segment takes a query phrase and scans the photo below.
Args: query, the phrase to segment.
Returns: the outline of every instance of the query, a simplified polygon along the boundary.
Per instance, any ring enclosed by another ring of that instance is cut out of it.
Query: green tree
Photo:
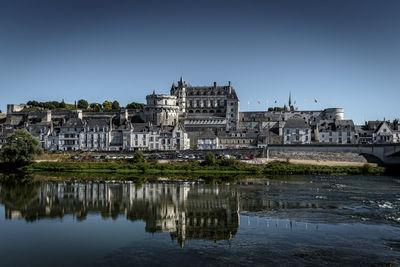
[[[98,103],[91,103],[90,105],[90,109],[97,111],[100,111],[102,109],[102,105]]]
[[[111,110],[112,108],[112,103],[111,102],[106,100],[106,101],[103,102],[103,108],[106,110]]]
[[[66,104],[63,99],[62,101],[59,105],[59,108],[64,109],[66,108]]]
[[[207,152],[205,156],[204,164],[207,165],[215,165],[216,163],[216,161],[214,153],[210,152]]]
[[[141,109],[146,105],[142,103],[133,102],[129,104],[125,107],[128,109]]]
[[[35,107],[38,107],[39,106],[39,102],[37,101],[33,101],[35,100],[31,101],[28,101],[27,104],[28,105]]]
[[[78,107],[80,109],[88,109],[89,105],[87,101],[83,99],[82,99],[78,100],[77,108]]]
[[[119,102],[115,100],[115,101],[112,102],[112,109],[120,109],[120,105]]]
[[[3,146],[3,151],[1,155],[4,161],[11,164],[15,165],[20,166],[30,163],[34,160],[35,155],[39,155],[43,152],[39,145],[39,141],[28,132],[24,129],[20,129],[15,131],[15,133],[8,135]]]
[[[141,163],[146,162],[146,160],[143,155],[143,152],[139,150],[136,150],[134,154],[133,162],[136,163]]]

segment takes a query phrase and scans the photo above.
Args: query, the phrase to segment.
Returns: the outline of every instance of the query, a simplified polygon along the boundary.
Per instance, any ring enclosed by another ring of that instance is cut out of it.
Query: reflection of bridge
[[[317,152],[325,152],[348,153],[355,153],[363,155],[372,156],[380,160],[383,164],[389,165],[400,164],[400,144],[395,144],[384,144],[364,145],[344,144],[346,145],[321,144],[299,145],[269,145],[268,147],[269,151],[294,151]]]

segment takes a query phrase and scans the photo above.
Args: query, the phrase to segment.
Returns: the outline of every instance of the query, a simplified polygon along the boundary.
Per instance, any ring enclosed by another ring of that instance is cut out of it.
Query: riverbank
[[[274,161],[264,164],[259,165],[242,163],[235,160],[218,160],[215,164],[207,165],[198,161],[186,161],[162,163],[156,162],[132,163],[127,161],[95,162],[38,162],[22,168],[23,171],[35,173],[42,172],[73,173],[81,173],[124,174],[128,175],[145,174],[166,174],[170,175],[195,174],[206,174],[210,175],[229,174],[263,174],[280,175],[303,174],[307,175],[311,174],[316,175],[324,174],[335,175],[381,175],[385,174],[385,168],[366,164],[359,166],[332,166],[304,164],[296,164],[288,162]]]

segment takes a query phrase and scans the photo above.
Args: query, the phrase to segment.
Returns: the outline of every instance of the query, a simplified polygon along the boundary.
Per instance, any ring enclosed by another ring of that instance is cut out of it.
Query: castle
[[[344,110],[340,108],[329,108],[322,110],[300,110],[293,105],[290,93],[288,102],[282,110],[240,112],[238,96],[230,81],[224,85],[219,85],[215,82],[210,86],[191,86],[181,77],[177,84],[172,83],[170,94],[156,94],[155,90],[146,97],[146,104],[143,109],[87,110],[44,110],[30,111],[27,104],[17,105],[11,104],[7,106],[7,116],[0,120],[0,147],[7,134],[19,128],[24,128],[40,140],[41,146],[47,150],[127,151],[132,150],[182,150],[192,148],[221,148],[264,147],[268,144],[280,143],[291,144],[295,143],[304,144],[315,142],[340,143],[373,143],[382,140],[390,142],[400,142],[398,121],[376,123],[373,129],[366,126],[355,126],[351,120],[344,120]]]

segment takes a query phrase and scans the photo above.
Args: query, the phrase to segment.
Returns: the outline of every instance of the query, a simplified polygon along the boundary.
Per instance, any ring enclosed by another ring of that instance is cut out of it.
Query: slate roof
[[[81,120],[83,119],[75,118],[71,118],[63,125],[61,126],[67,128],[83,127],[84,125],[83,121]]]
[[[288,119],[284,127],[285,128],[311,128],[307,123],[305,120],[301,119]]]
[[[338,120],[334,121],[324,121],[318,124],[319,131],[324,131],[322,130],[329,131],[354,131],[355,129],[354,122],[351,120]]]
[[[100,127],[98,128],[109,127],[110,125],[110,120],[104,119],[91,119],[86,121],[86,125],[90,128],[91,128]]]
[[[201,133],[203,134],[200,134],[198,138],[201,139],[212,139],[216,138],[216,136],[212,130],[210,129],[206,129],[206,130]]]

